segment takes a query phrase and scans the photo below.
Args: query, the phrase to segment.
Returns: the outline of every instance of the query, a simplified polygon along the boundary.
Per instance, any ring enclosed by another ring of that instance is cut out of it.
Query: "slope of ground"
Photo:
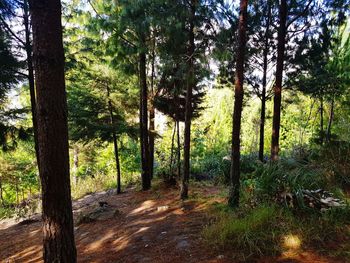
[[[150,191],[142,192],[131,189],[120,195],[115,195],[113,191],[92,194],[74,202],[75,236],[77,245],[79,262],[131,262],[212,262],[235,262],[226,255],[219,255],[204,245],[201,236],[201,231],[206,222],[206,210],[211,202],[225,202],[224,198],[220,197],[220,188],[213,186],[198,186],[191,189],[191,199],[185,202],[178,201],[178,190],[159,187]],[[6,224],[0,221],[0,262],[41,262],[41,221],[16,224]],[[298,251],[298,253],[290,253],[278,258],[269,258],[259,259],[258,262],[338,262],[320,256],[312,252]]]

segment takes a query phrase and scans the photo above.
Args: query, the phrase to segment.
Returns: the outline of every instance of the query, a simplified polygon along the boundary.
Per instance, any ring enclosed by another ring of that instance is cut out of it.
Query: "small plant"
[[[236,257],[244,260],[250,257],[261,255],[274,255],[280,251],[280,239],[281,233],[285,232],[286,228],[284,228],[282,222],[283,215],[281,210],[274,206],[263,205],[255,209],[246,211],[242,210],[231,211],[221,208],[219,214],[212,224],[206,227],[203,232],[203,235],[207,243],[219,250],[232,249]]]

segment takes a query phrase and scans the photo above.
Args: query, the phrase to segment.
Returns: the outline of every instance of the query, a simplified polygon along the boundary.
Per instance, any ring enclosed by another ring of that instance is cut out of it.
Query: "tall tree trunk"
[[[151,178],[149,146],[148,123],[148,112],[147,108],[148,97],[146,73],[146,54],[143,49],[140,53],[139,57],[140,83],[140,138],[141,146],[142,168],[142,189],[146,190],[150,189],[151,185]],[[144,48],[145,42],[145,37],[143,34],[141,37],[142,48]]]
[[[36,156],[37,164],[38,168],[40,167],[39,163],[39,159],[38,136],[38,132],[36,112],[36,99],[35,92],[34,73],[32,57],[32,46],[30,38],[31,34],[29,18],[29,12],[28,1],[24,0],[23,5],[23,19],[25,30],[25,49],[27,58],[28,78],[29,87],[32,118],[33,129],[34,137],[34,144]]]
[[[334,98],[332,98],[331,102],[330,115],[328,123],[327,130],[326,139],[328,143],[331,141],[331,127],[333,122],[334,116]]]
[[[173,169],[174,155],[174,142],[175,138],[176,126],[176,121],[174,124],[173,134],[172,132],[171,150],[170,161],[170,167],[169,174],[171,177],[173,173]]]
[[[278,158],[279,152],[279,144],[280,124],[281,108],[282,90],[283,72],[285,51],[286,33],[287,27],[286,29],[287,11],[287,4],[286,0],[280,0],[279,13],[279,20],[278,40],[277,55],[276,76],[276,80],[274,88],[274,101],[273,124],[272,130],[271,153],[271,160],[275,162]]]
[[[191,130],[192,108],[192,95],[193,87],[197,84],[195,83],[194,62],[195,43],[194,40],[194,25],[196,6],[196,0],[191,0],[190,7],[190,15],[189,22],[190,24],[189,33],[188,68],[189,72],[188,73],[186,93],[185,114],[185,121],[184,144],[184,167],[183,176],[181,184],[181,190],[180,195],[181,199],[188,199],[188,187],[190,172],[190,150]]]
[[[260,162],[264,162],[264,129],[265,125],[266,103],[266,96],[267,74],[268,61],[269,43],[270,32],[271,14],[271,4],[269,1],[268,5],[268,9],[267,20],[265,35],[264,45],[263,58],[263,75],[262,84],[261,105],[260,127],[259,155]]]
[[[230,172],[231,182],[228,201],[229,206],[233,207],[237,207],[239,204],[240,171],[240,141],[241,119],[244,92],[243,88],[244,74],[244,61],[246,45],[246,38],[247,16],[247,10],[248,0],[240,0],[240,11],[238,33],[238,38],[237,59],[236,63],[235,84],[235,96],[233,118],[232,143],[231,159],[231,163]]]
[[[72,171],[73,175],[73,184],[76,186],[78,182],[77,173],[78,175],[79,163],[79,149],[77,145],[74,145],[73,150],[73,167]]]
[[[117,177],[117,194],[120,194],[121,192],[121,172],[120,168],[119,151],[118,147],[116,130],[114,117],[113,110],[112,102],[110,96],[110,90],[108,84],[106,86],[108,105],[110,117],[110,123],[113,129],[112,134],[114,149],[114,153],[116,165]]]
[[[3,207],[4,204],[3,191],[1,179],[0,177],[0,198],[1,204]]]
[[[19,194],[18,183],[17,181],[15,186],[16,192],[16,203],[18,207],[19,204]]]
[[[177,131],[177,174],[178,178],[181,178],[181,155],[180,132],[180,124],[179,120],[176,121]]]
[[[67,105],[64,72],[64,53],[62,37],[61,12],[61,5],[60,0],[30,0],[30,11],[32,16],[33,38],[33,52],[35,72],[37,105],[37,115],[40,167],[39,171],[41,180],[42,190],[43,245],[43,252],[44,262],[76,262],[76,249],[74,239],[69,167],[68,129],[67,124]]]
[[[117,173],[117,194],[120,194],[121,192],[121,171],[120,166],[119,151],[117,137],[115,132],[113,132],[113,138],[114,152],[116,165]]]
[[[155,115],[154,98],[155,94],[154,93],[154,88],[155,68],[155,37],[153,34],[152,60],[151,69],[151,94],[150,105],[149,116],[150,120],[149,135],[149,139],[150,159],[150,171],[151,179],[153,178],[154,168],[154,152],[155,132]]]
[[[320,141],[321,145],[323,145],[324,139],[324,124],[323,115],[324,111],[323,100],[323,96],[321,96],[320,101]]]

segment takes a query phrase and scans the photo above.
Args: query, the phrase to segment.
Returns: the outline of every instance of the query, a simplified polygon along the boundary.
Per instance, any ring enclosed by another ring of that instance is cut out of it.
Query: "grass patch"
[[[283,232],[283,224],[281,210],[274,206],[264,205],[250,211],[238,210],[230,210],[225,206],[221,205],[216,207],[216,211],[211,212],[217,215],[214,221],[214,223],[206,227],[203,231],[203,235],[208,244],[215,247],[218,250],[230,250],[234,252],[238,258],[244,260],[253,256],[267,254],[272,255],[278,253],[280,250],[279,244],[281,232]]]
[[[220,253],[228,253],[236,259],[244,261],[248,259],[255,258],[262,256],[275,256],[287,251],[297,251],[301,249],[312,249],[327,256],[348,257],[350,253],[350,240],[349,236],[350,232],[350,208],[335,209],[322,213],[316,212],[308,214],[293,211],[281,206],[264,204],[254,208],[247,206],[233,210],[229,208],[225,204],[217,203],[212,206],[209,212],[209,223],[204,229],[202,234],[207,245]]]

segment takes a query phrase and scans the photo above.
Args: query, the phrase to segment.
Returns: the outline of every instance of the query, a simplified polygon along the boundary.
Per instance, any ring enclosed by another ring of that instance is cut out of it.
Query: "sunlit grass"
[[[116,175],[102,174],[103,173],[95,175],[94,177],[87,177],[83,179],[78,181],[77,185],[72,184],[72,195],[73,199],[77,199],[82,197],[88,194],[109,189],[116,188]],[[123,174],[121,180],[121,184],[122,190],[129,186],[138,182],[139,178],[139,174],[134,173],[132,174]]]

